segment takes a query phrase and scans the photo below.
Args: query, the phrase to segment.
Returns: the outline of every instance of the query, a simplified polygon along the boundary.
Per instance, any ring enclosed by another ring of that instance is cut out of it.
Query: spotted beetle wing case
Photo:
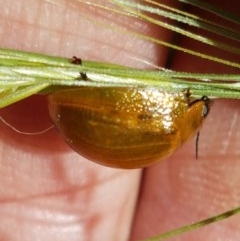
[[[91,160],[107,166],[122,168],[139,168],[147,166],[169,155],[185,141],[195,133],[201,125],[203,120],[207,114],[204,114],[209,107],[204,99],[196,101],[189,105],[188,98],[184,92],[173,93],[154,88],[104,87],[81,87],[73,89],[60,91],[50,94],[48,98],[50,115],[55,125],[66,141],[74,150]]]

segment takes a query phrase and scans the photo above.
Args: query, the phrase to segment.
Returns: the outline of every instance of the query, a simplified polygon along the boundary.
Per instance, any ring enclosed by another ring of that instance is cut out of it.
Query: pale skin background
[[[88,161],[72,151],[64,142],[54,129],[41,136],[31,136],[19,135],[1,123],[0,130],[0,241],[66,240],[77,241],[95,241],[99,240],[110,241],[139,240],[225,211],[240,205],[240,134],[239,101],[219,100],[215,104],[201,132],[200,143],[200,160],[195,162],[195,142],[194,138],[167,160],[145,170],[143,176],[141,170],[118,170],[100,166]],[[129,36],[124,36],[108,30],[107,32],[83,19],[81,12],[86,12],[81,5],[69,6],[70,1],[58,1],[61,6],[37,0],[0,1],[0,37],[0,46],[17,49],[70,57],[76,55],[84,59],[101,60],[139,67],[144,67],[140,62],[129,58],[129,55],[149,61],[154,64],[164,65],[166,58],[166,49]],[[50,125],[45,97],[34,97],[0,111],[0,113],[7,121],[19,129],[30,132],[41,130]],[[240,235],[240,217],[239,216],[169,240],[220,240],[237,240]],[[176,69],[186,69],[196,71],[230,71],[229,69],[197,60],[177,53],[173,65]],[[134,27],[148,34],[156,30],[136,22]],[[171,37],[158,29],[158,35],[167,40]],[[118,20],[114,14],[109,16],[108,21]],[[182,40],[184,44],[189,44],[189,40]],[[100,15],[92,10],[91,15]],[[138,197],[138,187],[142,187]]]

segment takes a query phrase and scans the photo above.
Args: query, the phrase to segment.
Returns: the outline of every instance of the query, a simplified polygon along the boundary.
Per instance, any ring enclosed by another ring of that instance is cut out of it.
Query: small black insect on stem
[[[82,65],[82,59],[75,56],[74,56],[70,59],[70,63],[77,65]]]
[[[74,56],[70,59],[70,63],[77,65],[82,65],[82,59],[75,56]],[[88,80],[87,74],[82,72],[80,72],[80,78],[78,79],[83,80],[85,81]]]

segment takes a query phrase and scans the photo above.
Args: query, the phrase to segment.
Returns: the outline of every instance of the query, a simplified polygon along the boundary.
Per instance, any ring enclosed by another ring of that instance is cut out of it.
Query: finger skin
[[[65,240],[126,240],[130,229],[139,182],[140,171],[130,171],[114,170],[94,164],[80,157],[69,149],[54,130],[38,138],[19,136],[1,124],[1,167],[0,236],[1,240]],[[175,228],[229,209],[239,204],[238,186],[239,134],[238,101],[216,101],[210,115],[201,132],[199,162],[195,162],[195,144],[193,140],[167,160],[147,170],[145,174],[134,225],[132,239],[135,240]],[[0,46],[69,57],[76,55],[84,59],[102,60],[139,67],[143,67],[140,62],[129,58],[129,54],[163,66],[167,51],[145,42],[110,31],[104,31],[91,25],[78,13],[85,8],[71,7],[63,2],[62,6],[56,6],[38,1],[22,1],[5,1],[1,13],[1,23],[4,28]],[[10,122],[26,131],[35,131],[50,125],[46,111],[46,104],[42,98],[35,97],[9,108],[3,112]],[[193,240],[197,237],[201,240],[236,238],[239,234],[238,220],[234,218],[203,230],[179,237],[178,240]],[[184,69],[190,62],[192,70],[206,70],[206,65],[193,64],[192,60],[179,55],[174,62],[175,69]],[[36,115],[32,109],[27,116],[26,112],[29,108],[29,101],[35,110],[41,110],[41,116]]]

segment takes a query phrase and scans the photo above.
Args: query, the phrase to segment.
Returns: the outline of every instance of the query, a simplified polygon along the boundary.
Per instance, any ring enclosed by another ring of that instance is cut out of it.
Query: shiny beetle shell
[[[92,161],[108,166],[120,168],[139,168],[148,166],[168,156],[197,131],[210,110],[210,101],[207,97],[203,97],[190,103],[186,92],[170,92],[155,88],[145,87],[140,88],[118,87],[81,87],[55,92],[48,96],[50,115],[55,125],[65,140],[74,150]]]

